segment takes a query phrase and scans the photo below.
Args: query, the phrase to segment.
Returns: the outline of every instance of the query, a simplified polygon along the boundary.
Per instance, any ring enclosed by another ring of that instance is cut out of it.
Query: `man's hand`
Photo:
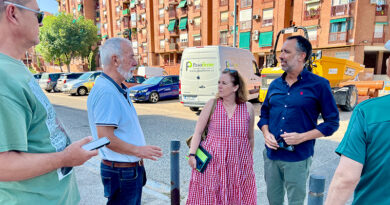
[[[281,136],[288,145],[297,145],[305,141],[306,141],[303,135],[299,133],[294,132],[290,133],[286,133],[285,131],[285,133],[281,135]]]
[[[264,138],[266,146],[271,149],[277,150],[279,147],[279,145],[278,145],[274,135],[269,132],[268,131],[265,135],[264,133]]]
[[[162,151],[160,147],[148,145],[146,146],[137,147],[138,151],[136,155],[138,158],[154,160],[154,161],[161,157],[162,155]]]
[[[92,139],[93,138],[89,136],[82,139],[73,143],[67,147],[62,151],[63,155],[63,161],[64,167],[69,167],[78,166],[83,164],[88,160],[99,153],[98,152],[97,150],[89,151],[83,149],[82,146],[85,144],[89,143]]]

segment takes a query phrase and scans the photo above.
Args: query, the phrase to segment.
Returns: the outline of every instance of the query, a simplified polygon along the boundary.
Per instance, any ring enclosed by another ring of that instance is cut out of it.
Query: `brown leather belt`
[[[103,159],[102,162],[103,164],[111,167],[120,168],[126,168],[139,166],[143,166],[143,160],[141,160],[137,162],[116,162]]]

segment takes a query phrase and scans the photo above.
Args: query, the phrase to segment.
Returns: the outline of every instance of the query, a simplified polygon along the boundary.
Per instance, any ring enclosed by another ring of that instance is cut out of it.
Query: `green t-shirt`
[[[359,104],[355,109],[351,117],[347,131],[342,141],[336,150],[336,152],[362,164],[363,168],[360,180],[355,190],[353,204],[357,205],[376,204],[381,205],[390,204],[390,185],[389,181],[390,177],[390,95],[365,101]]]
[[[22,152],[33,153],[49,153],[62,151],[66,146],[70,144],[70,140],[63,127],[57,118],[53,107],[37,83],[35,79],[22,62],[0,53],[0,152],[4,152],[13,150]],[[28,180],[8,182],[0,182],[0,205],[27,204],[67,204],[71,205],[78,204],[80,199],[74,174],[70,168],[63,168],[51,172]]]

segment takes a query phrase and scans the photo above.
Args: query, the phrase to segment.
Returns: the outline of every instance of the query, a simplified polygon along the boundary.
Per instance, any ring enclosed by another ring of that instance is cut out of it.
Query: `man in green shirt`
[[[377,204],[380,205],[390,204],[390,185],[389,181],[390,173],[390,95],[380,97],[364,101],[357,106],[352,114],[348,128],[342,141],[336,150],[337,153],[341,155],[340,162],[337,168],[330,186],[326,201],[326,205],[332,205],[345,204],[354,191],[354,196],[353,205]],[[390,58],[386,60],[387,74],[390,78]],[[385,46],[390,50],[390,40]]]
[[[86,151],[80,147],[92,139],[86,138],[72,144],[57,117],[53,107],[36,82],[33,76],[19,59],[29,48],[39,43],[38,35],[43,16],[35,0],[10,0],[6,1],[0,0],[0,125],[0,204],[43,204],[79,204],[79,195],[72,167],[80,165],[97,154],[97,151]]]

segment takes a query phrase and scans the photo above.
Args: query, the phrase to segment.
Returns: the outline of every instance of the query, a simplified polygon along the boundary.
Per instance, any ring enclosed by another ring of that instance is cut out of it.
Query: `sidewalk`
[[[86,162],[83,166],[77,167],[75,169],[76,176],[81,198],[80,205],[101,205],[106,204],[106,199],[103,195],[103,186],[101,182],[100,173],[100,164],[101,158],[98,156],[93,158]],[[143,189],[142,200],[142,204],[147,205],[163,205],[170,204],[170,199],[169,195],[170,191],[170,187],[153,181],[149,179],[147,183]],[[186,202],[182,198],[182,203]]]

